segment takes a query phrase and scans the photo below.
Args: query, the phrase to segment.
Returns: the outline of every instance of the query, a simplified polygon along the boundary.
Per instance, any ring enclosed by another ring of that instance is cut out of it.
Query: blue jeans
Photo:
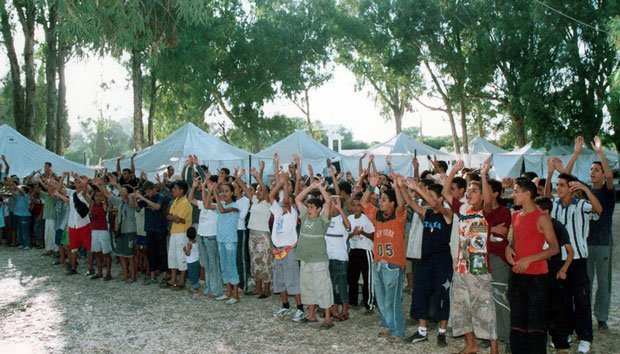
[[[30,230],[31,216],[16,216],[17,226],[17,239],[20,245],[24,247],[31,247],[31,239]]]
[[[215,236],[211,237],[206,237],[200,236],[199,249],[202,258],[204,254],[204,263],[206,283],[204,291],[205,295],[221,296],[223,293],[223,285],[218,248],[218,244]]]
[[[200,266],[199,261],[195,261],[197,262],[188,263],[187,266],[188,277],[190,284],[193,289],[198,289],[199,287],[199,282]]]
[[[222,274],[224,284],[239,284],[239,277],[237,269],[236,257],[237,251],[237,242],[218,242],[218,246],[220,259],[220,263]]]
[[[377,261],[372,265],[373,273],[373,280],[377,302],[381,316],[381,325],[390,330],[392,336],[404,336],[404,319],[402,303],[402,296],[404,276],[404,270],[397,265],[381,261]]]

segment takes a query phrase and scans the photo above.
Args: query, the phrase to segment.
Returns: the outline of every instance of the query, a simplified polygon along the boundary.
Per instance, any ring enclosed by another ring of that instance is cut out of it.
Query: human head
[[[229,183],[223,183],[221,186],[219,191],[221,200],[226,203],[229,203],[233,201],[233,190],[234,192],[233,186]],[[259,187],[257,190],[260,189]]]
[[[187,193],[188,188],[188,184],[185,181],[181,180],[177,180],[171,184],[171,190],[174,198],[179,198],[185,196]]]
[[[490,187],[493,199],[495,199],[499,204],[499,199],[500,199],[503,193],[503,189],[502,185],[500,181],[493,179],[487,180]]]
[[[307,202],[308,216],[309,218],[313,219],[319,216],[321,212],[324,202],[320,199],[315,197],[311,197]]]
[[[197,236],[197,232],[195,228],[193,227],[189,227],[186,232],[186,234],[189,240],[195,240],[196,236]]]
[[[524,173],[523,173],[521,177],[524,178],[525,178],[531,181],[538,176],[535,172],[529,171]]]
[[[434,183],[428,187],[429,195],[434,201],[439,201],[441,204],[443,201],[443,194],[442,196],[443,186],[440,184]]]
[[[340,181],[338,184],[339,188],[341,192],[341,196],[348,197],[351,193],[352,190],[351,185],[349,182],[345,181]]]
[[[574,182],[579,180],[574,176],[569,174],[563,173],[558,176],[556,184],[556,189],[559,199],[568,198],[572,196],[572,194],[569,185],[570,182]]]
[[[49,174],[52,170],[52,163],[50,162],[45,162],[44,165],[44,170],[45,174]]]
[[[534,201],[537,206],[546,213],[549,214],[551,213],[553,206],[552,200],[546,197],[540,196],[536,197]]]
[[[122,176],[125,181],[131,180],[133,177],[133,175],[131,169],[127,168],[126,168],[122,170]]]
[[[523,206],[532,201],[536,198],[537,194],[537,189],[535,184],[531,180],[524,178],[519,178],[516,182],[513,193],[512,198],[517,206]]]
[[[128,198],[128,196],[134,192],[133,186],[126,184],[122,186],[120,190],[120,197],[124,199]]]
[[[93,197],[93,201],[94,199],[95,204],[100,205],[103,201],[103,197],[102,193],[99,189],[95,189],[94,192]]]
[[[442,160],[438,160],[436,166],[437,164],[437,172],[440,173],[446,173],[446,172],[448,168],[447,162]]]
[[[396,194],[394,190],[392,189],[385,189],[381,194],[379,202],[379,208],[382,212],[387,213],[391,213],[395,210],[397,205],[396,198]]]
[[[602,163],[599,161],[594,161],[591,165],[589,177],[590,177],[590,181],[595,184],[604,182],[605,177]]]
[[[143,185],[143,189],[147,197],[153,197],[157,192],[156,188],[154,183],[150,181],[146,181]]]
[[[480,209],[483,205],[482,192],[481,183],[477,181],[470,182],[466,195],[469,206],[470,205],[476,209]]]
[[[167,172],[168,177],[170,177],[174,175],[175,171],[174,167],[171,165],[170,164],[167,168],[166,172]]]
[[[460,199],[465,195],[465,191],[467,187],[467,183],[465,179],[461,177],[454,177],[453,181],[452,182],[450,191],[453,198]]]
[[[351,204],[353,214],[357,217],[358,217],[361,215],[362,211],[361,200],[362,194],[360,193],[357,195],[356,195]]]

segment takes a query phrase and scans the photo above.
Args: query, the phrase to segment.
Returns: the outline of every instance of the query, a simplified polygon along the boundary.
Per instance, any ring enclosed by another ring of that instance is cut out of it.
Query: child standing
[[[188,276],[190,284],[190,292],[194,294],[198,293],[199,285],[200,266],[199,259],[199,249],[196,238],[197,232],[194,227],[190,227],[187,231],[187,237],[189,241],[184,248],[184,252],[186,256],[187,268]]]
[[[340,205],[339,196],[332,196],[331,222],[326,234],[326,239],[329,261],[329,270],[334,296],[334,304],[331,311],[334,318],[339,321],[344,321],[349,318],[348,311],[348,304],[349,300],[348,291],[347,273],[348,269],[348,234],[351,225],[346,215]],[[339,312],[339,305],[342,305],[342,312]]]

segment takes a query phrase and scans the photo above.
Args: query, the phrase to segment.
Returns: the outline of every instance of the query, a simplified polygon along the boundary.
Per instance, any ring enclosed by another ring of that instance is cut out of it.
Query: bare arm
[[[392,167],[392,158],[389,154],[387,157],[386,155],[386,161],[388,166],[389,174],[392,175],[394,174],[394,171]]]
[[[482,184],[483,206],[484,213],[488,213],[492,212],[492,198],[493,198],[491,189],[488,180],[487,174],[490,169],[491,165],[488,159],[484,164],[481,173]]]
[[[534,262],[545,260],[559,253],[559,248],[556,236],[552,225],[551,218],[546,214],[541,214],[537,222],[538,230],[544,234],[545,239],[549,246],[547,249],[535,254],[521,259],[514,263],[513,270],[516,273],[521,273],[525,272],[529,265]]]
[[[591,144],[592,148],[600,158],[603,170],[604,175],[606,180],[606,186],[608,190],[614,190],[613,179],[613,173],[608,161],[606,158],[602,145],[602,143],[599,137],[595,135],[594,140]]]
[[[294,156],[293,154],[293,159],[296,165],[296,173],[295,180],[294,195],[297,195],[301,189],[301,161],[300,156],[295,154]]]
[[[137,153],[135,153],[131,156],[130,163],[130,167],[132,175],[135,177],[135,167],[134,158],[136,157]]]
[[[443,187],[442,194],[445,200],[451,205],[453,201],[453,197],[451,191],[452,182],[457,172],[464,168],[464,160],[459,160],[452,168],[445,181]],[[431,161],[433,160],[429,160],[429,162]]]
[[[361,176],[363,173],[363,159],[366,155],[366,152],[364,152],[360,157],[358,163],[358,176]]]
[[[295,198],[295,203],[299,211],[300,210],[301,210],[304,205],[303,202],[306,197],[313,189],[317,188],[316,184],[314,183],[313,183],[302,190]]]
[[[573,155],[572,155],[565,168],[565,170],[567,174],[571,174],[572,172],[573,167],[581,153],[583,148],[584,142],[584,138],[581,136],[579,136],[575,138],[575,142]]]
[[[4,163],[5,167],[5,176],[9,176],[10,166],[6,159],[5,155],[1,155],[1,158]]]
[[[595,213],[600,214],[603,210],[602,206],[600,202],[596,196],[592,192],[589,187],[578,181],[574,181],[569,183],[569,187],[571,191],[581,190],[585,193],[586,197],[590,202],[592,206],[592,212]]]

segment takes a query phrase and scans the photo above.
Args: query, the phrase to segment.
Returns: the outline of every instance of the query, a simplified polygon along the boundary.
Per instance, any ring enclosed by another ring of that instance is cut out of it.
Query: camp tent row
[[[274,153],[280,153],[280,168],[285,168],[292,160],[293,153],[301,156],[302,164],[302,174],[308,174],[308,166],[312,165],[316,173],[321,173],[327,159],[340,164],[341,170],[349,171],[357,178],[360,157],[365,153],[361,166],[367,167],[370,154],[374,155],[377,169],[382,172],[389,171],[385,157],[392,156],[392,168],[397,173],[409,176],[413,175],[412,156],[417,155],[421,171],[429,167],[428,157],[436,156],[440,160],[451,162],[462,157],[468,166],[476,168],[492,155],[493,159],[493,172],[497,178],[520,176],[523,171],[532,171],[541,176],[546,176],[546,161],[548,156],[558,156],[566,165],[572,154],[572,147],[557,146],[547,151],[533,148],[530,144],[514,151],[506,151],[479,137],[473,139],[469,147],[470,154],[458,156],[432,148],[402,133],[387,141],[365,150],[347,150],[337,153],[316,141],[302,131],[296,131],[287,137],[258,153],[254,154],[239,149],[205,132],[191,123],[187,123],[164,139],[156,144],[140,151],[134,159],[137,172],[144,171],[152,178],[155,174],[163,172],[168,165],[173,165],[179,174],[184,160],[191,154],[197,155],[201,164],[208,165],[212,172],[224,167],[228,168],[232,171],[235,167],[245,168],[248,173],[251,166],[258,167],[261,161],[265,162],[265,177],[274,174],[273,161]],[[95,169],[75,163],[53,153],[28,139],[7,125],[1,125],[0,130],[0,152],[8,157],[11,165],[11,173],[22,177],[31,173],[33,168],[42,167],[44,162],[51,161],[56,172],[73,171],[91,176]],[[591,162],[597,160],[596,153],[585,147],[572,172],[582,180],[587,181]],[[614,170],[619,168],[618,154],[605,149],[606,156]],[[116,159],[103,160],[102,165],[110,170],[116,170]],[[121,159],[121,168],[129,168],[129,157]]]

